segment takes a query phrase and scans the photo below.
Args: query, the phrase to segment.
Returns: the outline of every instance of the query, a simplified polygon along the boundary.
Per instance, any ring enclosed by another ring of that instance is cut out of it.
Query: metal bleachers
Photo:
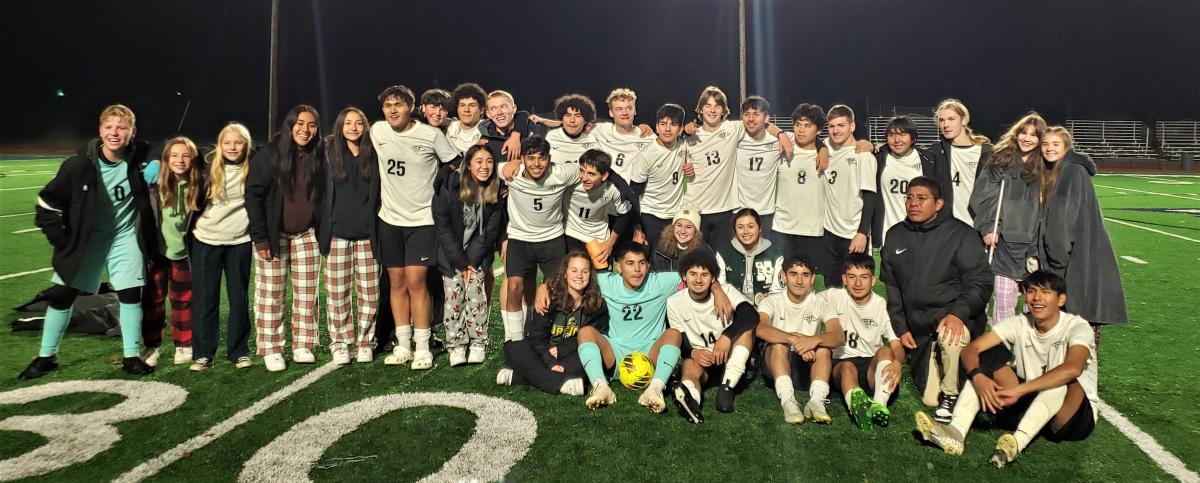
[[[1072,119],[1066,121],[1066,126],[1073,136],[1075,149],[1099,159],[1132,158],[1145,158],[1152,157],[1152,151],[1149,144],[1148,130],[1141,121],[1109,121]]]
[[[1190,154],[1194,157],[1200,157],[1200,121],[1158,121],[1155,126],[1157,142],[1164,157],[1171,160],[1179,160],[1183,154]]]
[[[937,124],[937,120],[929,116],[913,114],[904,114],[915,122],[918,128],[918,133],[917,146],[926,147],[936,142],[941,139],[940,133]],[[869,138],[872,143],[879,144],[887,142],[887,126],[893,116],[873,116],[869,118]]]

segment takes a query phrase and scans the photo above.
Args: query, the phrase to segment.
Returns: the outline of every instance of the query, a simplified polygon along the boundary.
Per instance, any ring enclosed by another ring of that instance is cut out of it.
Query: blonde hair
[[[117,117],[129,121],[131,127],[136,127],[136,116],[130,108],[122,104],[114,104],[108,106],[103,109],[99,117],[99,123],[102,124],[110,117]]]
[[[637,97],[635,92],[633,90],[626,88],[617,88],[612,90],[606,99],[606,103],[611,107],[613,100],[627,100],[631,102],[636,102]]]
[[[167,165],[171,149],[177,145],[184,145],[194,159],[186,174],[187,183],[185,201],[186,209],[193,212],[198,210],[199,186],[200,171],[195,164],[200,161],[198,157],[198,149],[192,140],[182,135],[171,139],[165,143],[160,159],[160,174],[157,182],[160,201],[162,207],[173,206],[177,203],[175,199],[176,193],[177,175]]]
[[[1041,199],[1043,203],[1048,202],[1054,192],[1056,185],[1058,176],[1064,163],[1065,157],[1054,163],[1053,167],[1046,167],[1043,159],[1041,174]],[[1043,136],[1043,140],[1047,137],[1053,135],[1060,137],[1064,143],[1064,148],[1068,150],[1072,149],[1073,143],[1073,137],[1065,127],[1057,125],[1047,128]]]
[[[970,119],[970,112],[962,101],[952,98],[947,98],[942,101],[933,112],[935,120],[941,110],[949,109],[957,113],[963,120],[963,129],[971,139],[973,144],[980,145],[986,144],[990,142],[989,138],[983,135],[976,134],[967,124]]]
[[[502,97],[508,100],[511,104],[515,106],[515,100],[513,96],[509,92],[502,90],[494,90],[487,95],[487,99],[491,99],[497,97]]]
[[[243,167],[238,180],[244,187],[249,169],[245,165],[250,156],[251,146],[251,136],[249,130],[242,124],[235,122],[231,122],[223,128],[219,133],[215,147],[208,161],[210,165],[210,185],[208,191],[208,197],[213,199],[225,197],[225,164],[223,155],[221,151],[221,145],[223,138],[227,135],[238,135],[244,140],[246,145],[241,159],[232,161]]]
[[[699,97],[696,107],[695,112],[698,116],[702,116],[702,109],[707,99],[712,98],[723,108],[723,117],[727,117],[730,113],[728,102],[728,98],[724,92],[719,87],[710,85],[703,89]]]

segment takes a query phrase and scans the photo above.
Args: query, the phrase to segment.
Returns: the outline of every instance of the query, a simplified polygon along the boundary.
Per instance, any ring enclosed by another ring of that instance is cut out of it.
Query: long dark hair
[[[574,305],[571,299],[566,279],[569,265],[572,259],[583,259],[589,266],[589,281],[581,296],[580,308],[586,313],[596,312],[605,308],[605,302],[601,294],[597,281],[596,270],[591,267],[591,260],[589,256],[577,250],[569,253],[563,258],[558,272],[548,281],[547,285],[551,301],[551,306],[556,310],[561,312],[574,310]]]
[[[308,105],[299,105],[289,110],[285,117],[279,130],[274,136],[271,143],[275,150],[272,160],[279,185],[286,196],[291,196],[298,168],[307,171],[309,181],[308,193],[309,199],[317,199],[323,187],[323,181],[320,177],[323,171],[317,158],[318,147],[320,143],[319,128],[320,116],[316,109]],[[301,147],[296,145],[292,138],[292,130],[297,121],[300,114],[306,112],[313,115],[318,127],[317,135],[305,146]]]
[[[486,144],[471,146],[466,152],[460,168],[460,179],[459,198],[463,203],[473,204],[481,197],[484,204],[495,204],[499,198],[499,188],[500,182],[496,179],[499,168],[494,150]],[[493,160],[493,170],[489,179],[483,184],[478,182],[470,171],[470,164],[473,157],[480,151],[484,151],[490,154]]]
[[[343,109],[338,115],[332,127],[332,132],[325,139],[325,159],[329,169],[329,174],[337,182],[343,182],[347,179],[346,164],[355,158],[348,148],[350,141],[345,138],[342,128],[346,120],[347,115],[351,113],[357,114],[363,122],[363,133],[356,143],[359,150],[357,169],[359,177],[364,180],[368,180],[372,162],[373,144],[370,139],[370,126],[369,121],[364,112],[356,107],[350,106]]]

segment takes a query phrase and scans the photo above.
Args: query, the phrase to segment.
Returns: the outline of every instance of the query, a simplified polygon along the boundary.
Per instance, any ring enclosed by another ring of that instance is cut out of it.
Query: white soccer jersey
[[[371,135],[379,166],[381,191],[381,204],[378,214],[379,218],[390,225],[405,227],[429,226],[433,224],[431,205],[434,192],[434,178],[440,165],[457,157],[460,153],[439,129],[414,121],[411,128],[403,132],[396,132],[384,121],[377,121],[371,128]]]
[[[589,149],[599,148],[599,145],[590,133],[583,133],[577,138],[572,138],[566,134],[562,127],[551,130],[547,133],[545,137],[551,148],[550,153],[550,161],[561,164],[577,163],[581,155]]]
[[[851,239],[858,231],[863,209],[863,202],[861,191],[875,191],[876,161],[871,153],[856,153],[854,144],[850,142],[836,151],[831,147],[829,166],[821,176],[823,182],[825,207],[823,228],[840,238]]]
[[[740,141],[736,152],[735,177],[740,207],[755,209],[761,216],[776,213],[776,200],[777,186],[776,181],[777,169],[784,157],[781,152],[778,138],[763,131],[763,138],[757,140],[747,134]]]
[[[825,210],[824,203],[824,179],[819,177],[816,167],[818,150],[804,150],[797,147],[793,151],[793,157],[778,164],[778,190],[775,215],[773,223],[773,230],[780,233],[805,236],[822,236]],[[790,141],[794,137],[788,133]]]
[[[610,122],[596,123],[591,133],[600,148],[612,157],[611,170],[628,180],[632,165],[632,160],[639,151],[648,145],[654,143],[656,136],[641,137],[640,131],[630,134],[621,133],[617,129],[615,124]]]
[[[507,207],[508,221],[507,230],[508,238],[528,242],[540,242],[553,239],[564,234],[564,222],[563,213],[564,201],[570,191],[578,182],[578,164],[561,164],[551,162],[548,167],[548,171],[537,181],[524,177],[524,166],[520,167],[518,173],[508,184],[508,194]]]
[[[1028,381],[1041,376],[1052,369],[1064,363],[1069,347],[1078,345],[1087,347],[1089,355],[1085,369],[1078,379],[1094,409],[1098,407],[1097,376],[1098,361],[1095,346],[1094,334],[1088,322],[1083,318],[1073,314],[1062,312],[1056,325],[1047,333],[1039,334],[1034,325],[1022,314],[1003,319],[992,327],[992,332],[1000,338],[1005,347],[1013,353],[1017,375]]]
[[[922,175],[921,159],[917,150],[913,149],[909,154],[898,158],[891,154],[887,155],[886,163],[880,177],[880,194],[883,201],[883,235],[892,227],[907,218],[907,212],[905,197],[909,182],[913,179]]]
[[[688,138],[688,157],[695,170],[694,178],[688,180],[685,202],[699,208],[702,214],[710,214],[731,211],[737,208],[738,198],[734,186],[736,176],[734,163],[738,144],[746,131],[740,121],[726,120],[721,123],[715,131],[710,132],[701,127],[697,128],[696,135]]]
[[[640,201],[641,212],[665,219],[672,219],[682,208],[684,199],[683,184],[683,167],[685,160],[685,150],[683,141],[676,141],[674,148],[667,148],[656,142],[649,144],[635,156],[628,183],[646,183],[645,189]]]
[[[446,130],[446,137],[454,147],[464,154],[471,147],[478,144],[478,142],[481,138],[481,133],[478,128],[478,123],[469,128],[465,127],[461,121],[456,119],[451,121]],[[501,160],[497,159],[497,165]],[[499,157],[499,152],[495,154]]]
[[[610,183],[606,182],[600,186],[590,191],[584,189],[582,184],[577,184],[571,192],[567,216],[565,232],[567,236],[586,243],[592,240],[606,241],[610,233],[609,216],[616,216],[628,213],[632,207],[631,203],[623,198],[619,190]]]
[[[953,213],[955,217],[970,226],[974,226],[973,219],[969,211],[969,203],[975,184],[975,178],[982,151],[981,145],[974,145],[970,147],[950,147],[950,172],[954,195],[953,206]]]
[[[692,299],[689,291],[685,289],[677,292],[669,297],[667,303],[667,312],[668,326],[680,331],[687,339],[693,348],[711,349],[726,328],[729,324],[722,321],[714,312],[713,298],[711,294],[705,302],[697,302]],[[733,288],[725,284],[719,285],[734,307],[748,300]]]
[[[845,341],[843,345],[833,350],[833,359],[842,359],[858,357],[874,357],[876,351],[897,339],[887,311],[887,301],[882,297],[873,293],[866,305],[861,306],[856,303],[845,288],[833,288],[821,292],[820,296],[826,300],[836,312],[845,335]]]
[[[817,293],[811,293],[800,303],[793,302],[787,292],[779,292],[767,296],[758,306],[758,311],[768,316],[771,320],[771,325],[775,328],[788,333],[796,333],[807,336],[814,336],[820,333],[824,324],[833,319],[838,318],[838,314],[828,302]]]

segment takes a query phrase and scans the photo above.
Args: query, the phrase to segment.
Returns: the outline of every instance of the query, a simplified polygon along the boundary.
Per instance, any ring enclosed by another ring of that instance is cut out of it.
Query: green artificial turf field
[[[65,432],[78,446],[38,457],[38,463],[83,459],[35,478],[56,481],[112,480],[159,456],[169,463],[136,474],[181,481],[278,480],[300,477],[279,469],[312,466],[306,477],[316,480],[417,480],[438,471],[436,479],[587,480],[926,480],[956,481],[1004,478],[1032,481],[1150,481],[1175,479],[1103,417],[1089,439],[1078,443],[1035,441],[1016,463],[1000,473],[986,462],[1000,430],[978,428],[968,436],[965,456],[956,459],[917,442],[911,415],[922,407],[906,377],[888,429],[856,430],[838,396],[830,404],[833,426],[786,426],[774,394],[758,380],[739,395],[736,414],[718,414],[706,400],[704,425],[690,426],[671,409],[657,417],[636,404],[637,393],[618,388],[616,406],[590,413],[579,398],[547,395],[529,387],[497,387],[493,377],[504,361],[497,349],[502,329],[494,309],[488,361],[484,365],[450,369],[444,352],[436,354],[436,368],[422,373],[377,362],[331,369],[327,348],[319,352],[317,365],[290,365],[287,371],[269,374],[257,359],[255,368],[237,371],[219,355],[215,368],[199,374],[171,364],[169,341],[157,373],[137,380],[132,392],[166,398],[123,415],[180,405],[164,413],[113,423],[121,439],[89,459],[78,449],[104,440],[101,415],[82,418]],[[1200,177],[1116,175],[1094,177],[1122,273],[1132,323],[1104,330],[1100,354],[1100,397],[1182,462],[1193,476],[1200,466],[1200,410],[1187,396],[1200,364],[1199,316],[1189,308],[1200,284],[1191,274],[1200,272]],[[49,180],[61,159],[0,160],[0,312],[7,322],[20,315],[10,310],[49,285],[49,245],[34,227],[32,213],[37,190]],[[61,369],[35,381],[17,381],[16,375],[37,351],[38,332],[0,331],[0,402],[27,387],[97,379],[133,381],[119,370],[119,339],[68,334],[61,347]],[[6,466],[47,442],[47,438],[16,429],[24,416],[100,411],[125,401],[123,396],[86,391],[23,404],[0,404],[0,480],[9,479],[30,466]],[[360,425],[326,412],[376,396],[346,413],[368,420]],[[259,402],[284,388],[300,389],[277,400]],[[317,440],[333,441],[324,451]]]

